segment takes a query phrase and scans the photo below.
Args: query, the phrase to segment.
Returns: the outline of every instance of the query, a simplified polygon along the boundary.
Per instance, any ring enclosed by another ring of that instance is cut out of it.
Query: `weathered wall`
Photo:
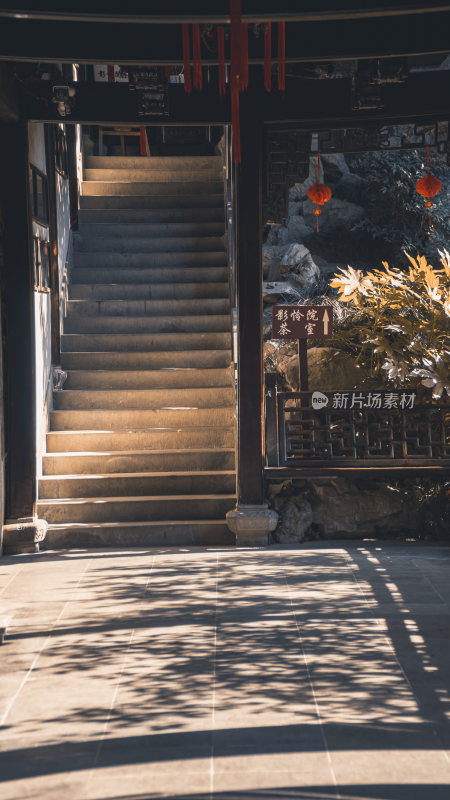
[[[5,459],[4,418],[4,391],[3,368],[3,350],[0,346],[0,553],[2,549],[3,531],[3,526],[5,514],[4,505],[5,507],[5,485],[4,481]],[[3,275],[4,265],[3,234],[4,226],[3,210],[0,205],[0,275]],[[2,311],[0,318],[0,342],[3,340],[3,287],[0,283],[0,307]]]
[[[69,186],[69,180],[56,172],[57,221],[58,245],[58,266],[60,293],[60,317],[61,325],[66,313],[66,304],[68,296],[68,266],[71,240],[70,223],[70,209]]]
[[[41,475],[42,459],[45,448],[45,441],[52,402],[52,368],[51,345],[51,297],[49,293],[35,291],[35,369],[36,391],[36,454],[37,476]],[[70,221],[69,180],[56,171],[57,224],[59,284],[61,288],[60,297],[60,313],[61,323],[65,315],[68,278],[68,255],[70,251]],[[44,125],[40,123],[29,123],[29,162],[47,175]],[[33,232],[48,239],[48,228],[33,221]]]

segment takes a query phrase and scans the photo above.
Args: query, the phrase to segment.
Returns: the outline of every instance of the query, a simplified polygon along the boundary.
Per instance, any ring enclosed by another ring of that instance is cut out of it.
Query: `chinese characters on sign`
[[[332,308],[328,306],[279,306],[275,305],[272,309],[272,334],[273,338],[289,338],[298,339],[331,337],[333,332]]]
[[[404,410],[413,409],[416,393],[394,392],[349,392],[336,392],[329,394],[318,392],[314,392],[312,396],[312,408],[316,410],[324,408],[333,409],[354,410],[390,410],[395,409]]]

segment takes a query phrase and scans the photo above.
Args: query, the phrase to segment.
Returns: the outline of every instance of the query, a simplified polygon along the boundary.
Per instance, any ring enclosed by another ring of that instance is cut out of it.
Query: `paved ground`
[[[3,800],[113,800],[157,798],[243,800],[450,800],[450,546],[337,542],[300,548],[220,549],[77,551],[0,559],[0,602],[13,616],[7,639],[0,649],[0,795]]]

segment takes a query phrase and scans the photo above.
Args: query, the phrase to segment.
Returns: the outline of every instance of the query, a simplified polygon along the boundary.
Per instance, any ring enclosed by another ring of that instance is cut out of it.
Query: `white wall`
[[[42,172],[46,174],[46,161],[45,150],[44,127],[44,123],[37,123],[33,122],[28,124],[29,161],[32,164]]]
[[[49,292],[34,291],[35,326],[35,380],[36,402],[36,455],[37,475],[41,475],[42,465],[42,457],[45,452],[50,410],[52,406],[52,369],[51,346],[51,296]],[[60,306],[61,324],[65,313],[68,279],[68,261],[70,250],[70,222],[69,181],[57,172],[56,177],[58,258],[59,283],[61,288],[60,297]],[[29,143],[29,162],[47,175],[46,161],[44,123],[29,123],[28,129]],[[32,221],[33,234],[48,240],[48,227]]]
[[[51,403],[51,316],[50,293],[34,291],[35,328],[35,381],[36,403],[36,458],[37,474],[39,475],[42,468],[42,456],[45,445],[45,438],[48,427],[48,420]],[[28,123],[29,162],[46,175],[46,162],[44,128],[44,123]],[[39,224],[32,220],[32,233],[42,239],[48,239],[48,227]]]

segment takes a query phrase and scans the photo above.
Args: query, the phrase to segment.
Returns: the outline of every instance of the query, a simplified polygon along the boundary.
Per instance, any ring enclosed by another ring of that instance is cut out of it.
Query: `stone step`
[[[94,475],[60,475],[40,478],[38,482],[39,499],[109,497],[145,496],[144,497],[163,495],[167,496],[186,495],[233,494],[236,489],[235,471],[197,471],[193,472],[133,473]]]
[[[64,390],[87,389],[160,389],[195,387],[231,387],[233,378],[231,368],[221,369],[198,369],[181,367],[158,370],[99,370],[69,370],[64,386]]]
[[[197,236],[152,236],[146,235],[134,236],[129,230],[126,235],[113,239],[107,235],[98,235],[86,237],[82,233],[74,235],[74,250],[77,255],[83,253],[95,254],[100,253],[111,255],[122,254],[153,254],[172,253],[189,254],[225,252],[223,234],[216,236],[201,235]]]
[[[118,351],[86,352],[60,353],[61,365],[64,370],[149,370],[167,370],[183,368],[190,369],[212,369],[229,368],[231,361],[231,350],[207,350],[173,351],[163,352],[122,352]]]
[[[222,184],[219,192],[206,194],[192,189],[192,193],[156,195],[144,195],[134,194],[122,195],[102,194],[82,195],[79,200],[81,209],[138,209],[141,213],[142,209],[156,209],[160,211],[164,209],[220,209],[223,218],[224,211],[224,193]]]
[[[70,299],[108,300],[112,299],[126,300],[131,299],[144,300],[175,299],[179,300],[190,299],[211,299],[216,298],[227,299],[229,295],[229,281],[219,281],[221,282],[164,283],[149,285],[131,282],[118,284],[112,283],[71,284],[69,288]]]
[[[234,391],[232,387],[201,387],[138,389],[91,389],[54,391],[53,396],[53,409],[58,410],[78,409],[82,410],[95,409],[166,409],[189,408],[203,409],[224,408],[232,406],[234,398]]]
[[[64,322],[64,333],[129,333],[140,332],[144,333],[223,332],[230,331],[230,315],[184,316],[167,317],[161,316],[152,317],[140,316],[131,317],[120,316],[86,317],[68,314]]]
[[[117,284],[145,284],[168,283],[175,284],[200,283],[206,279],[212,283],[216,282],[223,283],[228,279],[228,267],[181,267],[145,268],[144,266],[137,268],[130,267],[125,269],[111,264],[109,268],[100,266],[78,267],[72,271],[71,282],[73,286],[80,284],[99,284],[103,285],[109,280]]]
[[[50,431],[71,431],[82,430],[100,431],[139,430],[150,428],[173,428],[178,430],[182,428],[232,426],[234,417],[232,407],[216,408],[187,408],[180,409],[132,409],[54,410],[50,412]]]
[[[211,316],[229,314],[230,306],[228,299],[212,298],[213,299],[189,300],[115,300],[105,301],[71,300],[66,302],[66,309],[69,317],[106,317],[110,316],[119,317],[153,317],[157,316],[166,317],[179,317],[191,315],[199,316],[204,315]]]
[[[146,352],[153,351],[218,350],[222,349],[229,350],[231,346],[231,332],[203,332],[198,333],[184,333],[180,335],[173,333],[155,333],[83,334],[62,334],[61,339],[61,352],[80,352],[121,351],[128,352],[141,351]]]
[[[192,521],[192,525],[198,520],[224,520],[227,512],[235,507],[235,494],[227,495],[199,495],[177,496],[163,495],[156,497],[110,497],[40,500],[37,504],[38,516],[50,523],[74,522],[79,523],[107,522],[111,523],[149,521],[166,521],[169,515],[170,521]]]
[[[87,169],[128,169],[153,171],[158,169],[185,170],[197,171],[215,169],[219,171],[223,169],[223,162],[221,156],[153,156],[149,157],[135,156],[87,156],[85,159],[85,165]]]
[[[217,470],[222,471],[235,471],[235,454],[233,448],[222,448],[220,449],[186,449],[150,451],[146,450],[112,451],[93,453],[81,453],[77,452],[63,453],[53,453],[45,455],[43,459],[43,476],[121,473],[180,472],[209,471]]]
[[[235,537],[229,530],[224,519],[210,520],[140,522],[70,523],[50,524],[44,541],[41,545],[41,549],[46,550],[68,548],[131,547],[135,546],[144,547],[231,546],[235,544]]]
[[[78,278],[80,269],[85,268],[92,270],[117,268],[129,277],[128,270],[136,270],[156,268],[160,270],[169,269],[194,269],[200,273],[198,280],[205,280],[205,275],[201,278],[203,268],[209,269],[213,267],[220,267],[228,270],[227,263],[227,255],[225,250],[222,248],[216,251],[170,252],[151,253],[139,252],[132,253],[109,251],[87,252],[77,251],[74,255],[74,264],[71,276],[71,280]],[[171,274],[168,272],[167,280],[171,281]]]
[[[47,448],[47,453],[65,453],[107,451],[135,451],[144,449],[155,452],[176,450],[186,450],[204,448],[234,448],[234,427],[213,426],[201,428],[167,429],[155,429],[112,431],[92,431],[88,430],[68,431],[50,431],[46,436]]]
[[[164,197],[181,195],[185,198],[188,191],[188,196],[197,194],[202,197],[202,204],[208,205],[208,196],[222,194],[222,201],[224,189],[222,181],[217,180],[203,181],[178,182],[174,181],[166,182],[128,180],[111,182],[103,180],[83,181],[81,185],[81,196],[126,196],[139,197],[143,195],[157,197],[161,205]]]
[[[79,231],[75,237],[75,241],[87,242],[93,239],[103,239],[116,245],[116,240],[125,239],[129,242],[137,239],[146,241],[148,239],[154,242],[155,238],[162,238],[201,237],[223,237],[225,230],[223,219],[217,222],[200,221],[184,222],[180,221],[170,222],[149,222],[145,223],[139,222],[83,222],[79,224]]]
[[[189,187],[193,184],[197,185],[201,183],[207,190],[208,182],[219,182],[223,176],[219,168],[206,168],[200,171],[182,168],[177,170],[172,168],[145,169],[125,168],[103,168],[85,168],[84,173],[84,182],[97,182],[104,183],[129,182],[133,184],[137,182],[166,183],[186,183]]]
[[[179,208],[173,207],[152,207],[146,208],[139,205],[135,208],[80,208],[78,217],[80,225],[91,224],[108,224],[115,223],[120,225],[137,224],[150,225],[184,224],[182,225],[219,224],[224,227],[224,206],[222,201],[217,207],[211,206],[203,207],[188,206]],[[86,202],[92,202],[95,198],[85,198]],[[140,201],[147,198],[139,198]],[[108,198],[112,200],[118,198]],[[165,235],[163,231],[160,235]]]

